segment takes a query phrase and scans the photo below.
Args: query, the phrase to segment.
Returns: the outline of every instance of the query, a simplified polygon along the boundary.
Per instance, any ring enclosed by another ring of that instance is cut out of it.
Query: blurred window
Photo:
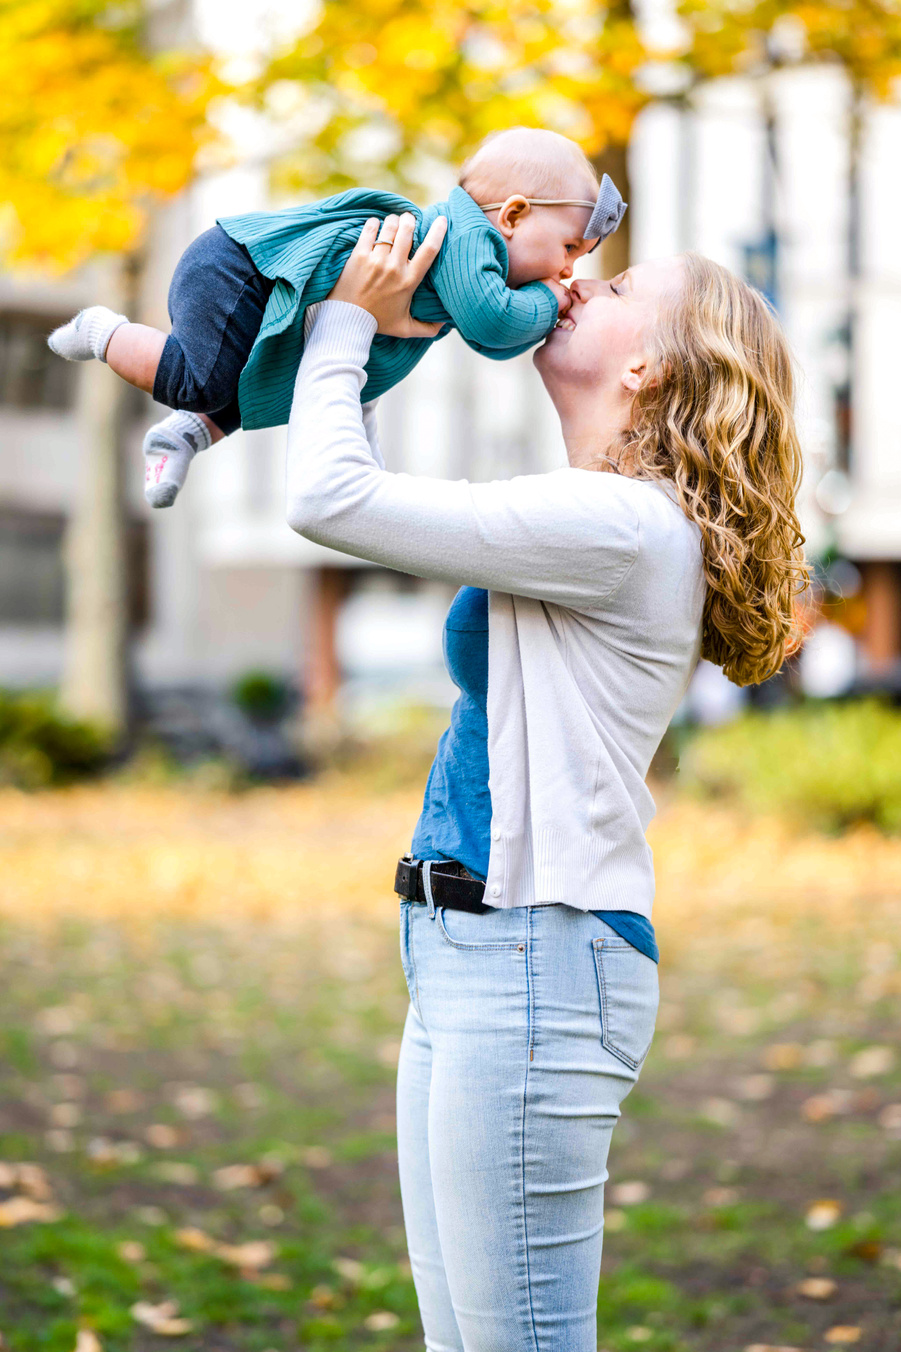
[[[15,312],[0,312],[0,404],[19,408],[34,409],[66,410],[74,406],[77,372],[75,365],[56,357],[46,345],[47,336],[63,319],[37,313]]]
[[[0,508],[0,624],[23,625],[62,625],[65,617],[65,578],[63,560],[65,517],[59,513],[37,512],[13,508]],[[134,520],[129,523],[126,545],[127,555],[130,623],[136,628],[146,626],[149,617],[149,534],[146,521]]]
[[[62,558],[62,543],[65,523],[62,514],[21,512],[12,510],[0,510],[0,622],[12,624],[61,624],[64,613],[64,578]]]

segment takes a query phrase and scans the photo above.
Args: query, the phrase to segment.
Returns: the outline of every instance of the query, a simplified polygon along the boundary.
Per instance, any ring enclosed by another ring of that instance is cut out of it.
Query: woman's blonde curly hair
[[[761,682],[776,672],[801,641],[796,597],[807,585],[809,569],[803,558],[803,538],[794,507],[803,464],[793,411],[794,384],[791,356],[780,324],[763,296],[719,264],[694,253],[683,254],[683,284],[677,297],[661,310],[656,328],[656,376],[638,391],[628,449],[631,472],[638,478],[671,481],[683,512],[700,527],[707,589],[703,621],[702,656],[722,667],[729,679],[740,686]]]

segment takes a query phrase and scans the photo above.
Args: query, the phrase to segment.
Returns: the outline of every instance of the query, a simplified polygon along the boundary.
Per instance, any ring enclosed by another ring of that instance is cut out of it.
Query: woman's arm
[[[478,586],[584,608],[599,605],[623,580],[638,551],[638,519],[627,481],[615,475],[568,469],[482,485],[388,473],[373,455],[364,428],[360,400],[365,365],[378,320],[360,306],[331,299],[316,307],[297,379],[288,431],[287,516],[292,528],[312,540],[360,558],[423,577]]]

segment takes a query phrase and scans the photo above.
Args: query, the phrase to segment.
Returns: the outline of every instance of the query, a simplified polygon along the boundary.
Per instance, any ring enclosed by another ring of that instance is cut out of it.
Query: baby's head
[[[548,278],[561,281],[571,276],[574,261],[592,248],[594,241],[582,238],[591,216],[591,206],[530,206],[528,199],[569,199],[594,203],[599,192],[598,176],[589,160],[575,143],[556,132],[521,127],[495,133],[486,138],[462,167],[458,183],[480,205],[502,202],[503,206],[485,211],[488,217],[505,238],[509,259],[508,284],[513,287]]]

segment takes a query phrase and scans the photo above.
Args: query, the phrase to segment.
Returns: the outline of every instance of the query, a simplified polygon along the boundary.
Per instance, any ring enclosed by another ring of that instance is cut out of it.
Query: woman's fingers
[[[415,219],[412,213],[404,212],[399,218],[395,218],[398,222],[392,250],[392,261],[402,265],[408,261],[412,244],[415,225]]]
[[[388,245],[394,246],[400,223],[400,218],[394,214],[390,214],[384,218],[376,242],[377,246]]]
[[[434,338],[438,336],[444,326],[442,322],[432,322],[418,321],[411,318],[409,322],[409,330],[404,336],[409,337]]]
[[[415,255],[410,261],[409,279],[414,289],[418,286],[433,263],[440,251],[448,226],[447,218],[439,215],[430,227]]]
[[[354,254],[363,255],[370,254],[381,224],[376,216],[366,221],[354,249]]]

